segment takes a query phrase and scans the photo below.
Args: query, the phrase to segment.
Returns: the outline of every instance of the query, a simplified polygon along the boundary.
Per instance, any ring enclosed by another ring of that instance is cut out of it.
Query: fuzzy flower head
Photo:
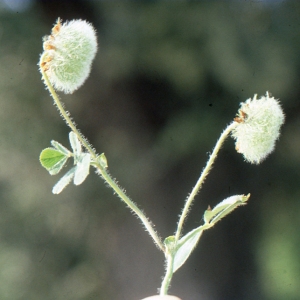
[[[236,150],[244,156],[245,160],[251,163],[259,164],[263,160],[274,150],[276,140],[279,138],[280,128],[284,122],[284,115],[281,107],[278,101],[267,92],[266,96],[262,96],[259,100],[256,95],[243,103],[242,102],[237,116],[234,120],[237,124],[232,132],[232,136],[236,141]]]
[[[73,20],[62,24],[60,18],[52,29],[51,35],[44,37],[44,41],[43,46],[44,50],[39,63],[41,72],[45,72],[50,82],[55,89],[67,93],[71,93],[78,89],[82,85],[89,75],[91,68],[91,64],[97,51],[97,40],[95,30],[92,25],[85,21],[81,20]]]

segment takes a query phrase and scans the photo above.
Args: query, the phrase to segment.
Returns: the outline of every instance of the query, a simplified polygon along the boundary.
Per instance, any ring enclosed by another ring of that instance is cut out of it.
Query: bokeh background
[[[60,176],[51,177],[38,161],[40,151],[49,146],[53,138],[68,147],[68,129],[59,116],[48,93],[44,88],[37,65],[42,48],[42,37],[48,34],[57,18],[68,20],[76,18],[86,19],[96,27],[99,41],[99,50],[90,76],[85,85],[72,95],[60,95],[82,131],[98,151],[106,154],[111,173],[152,220],[162,237],[173,234],[184,200],[197,180],[210,152],[223,129],[235,116],[241,102],[256,94],[263,95],[268,91],[280,100],[286,115],[286,122],[275,151],[260,165],[250,165],[234,150],[234,141],[229,137],[194,204],[185,228],[186,232],[200,225],[204,210],[231,195],[252,193],[248,205],[238,209],[204,234],[197,248],[187,262],[175,275],[170,292],[185,300],[293,300],[300,299],[300,188],[299,184],[300,168],[300,2],[296,0],[274,1],[270,0],[184,1],[106,1],[76,0],[72,1],[0,0],[0,300],[24,300],[137,300],[156,293],[164,273],[164,258],[138,221],[96,174],[92,173],[81,186],[70,185],[59,195],[53,195],[50,191]]]

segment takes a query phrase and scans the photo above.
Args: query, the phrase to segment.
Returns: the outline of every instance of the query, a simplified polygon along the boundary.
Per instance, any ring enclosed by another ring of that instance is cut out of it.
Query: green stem
[[[209,158],[209,159],[196,184],[192,190],[192,191],[187,199],[178,223],[177,230],[175,236],[175,243],[176,241],[176,244],[180,237],[182,229],[185,219],[187,216],[192,203],[196,195],[199,191],[214,162],[221,147],[227,137],[232,130],[236,127],[238,123],[236,122],[232,122],[222,133],[214,148],[212,153]]]
[[[58,109],[66,123],[72,130],[76,135],[82,144],[87,150],[91,155],[95,162],[93,165],[97,168],[99,174],[109,185],[126,205],[138,216],[154,241],[158,248],[164,252],[165,248],[161,240],[152,226],[151,223],[145,215],[129,197],[125,193],[117,184],[108,173],[104,167],[100,165],[97,161],[97,155],[96,153],[87,141],[87,140],[78,130],[71,119],[69,115],[65,110],[59,98],[51,84],[47,75],[41,67],[41,71],[46,85]],[[43,58],[42,56],[40,62]]]
[[[76,135],[81,142],[84,147],[86,148],[93,158],[95,160],[97,159],[97,155],[90,145],[84,137],[78,130],[74,124],[69,116],[69,115],[65,110],[62,104],[59,99],[59,98],[51,84],[48,77],[45,72],[42,71],[44,81],[48,88],[51,95],[54,100],[55,104],[66,123],[72,130]]]
[[[167,255],[167,262],[166,273],[161,285],[160,293],[160,297],[161,296],[167,295],[168,291],[173,275],[173,266],[175,253],[173,251]]]
[[[138,216],[143,223],[145,227],[159,249],[165,252],[165,248],[161,240],[154,229],[151,223],[145,215],[137,206],[125,193],[117,184],[103,167],[99,165],[97,165],[98,170],[103,178],[111,187],[117,194],[120,198],[121,200],[125,202],[130,209]]]
[[[174,258],[176,254],[176,250],[178,241],[180,237],[182,229],[185,219],[187,216],[191,205],[196,195],[199,191],[214,162],[221,147],[227,137],[232,130],[237,126],[237,122],[233,122],[224,130],[216,144],[210,157],[207,163],[196,184],[191,193],[187,199],[181,215],[178,223],[177,230],[175,235],[174,240],[173,250],[168,253],[166,258],[167,262],[166,273],[161,285],[160,294],[162,296],[167,294],[173,275],[173,268]],[[212,224],[203,224],[203,230],[207,229],[213,226]]]

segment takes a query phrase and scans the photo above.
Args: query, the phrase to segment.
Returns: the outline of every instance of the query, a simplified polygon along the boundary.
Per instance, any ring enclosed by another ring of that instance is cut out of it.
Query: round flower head
[[[85,21],[81,20],[73,20],[62,24],[59,18],[53,28],[50,36],[44,37],[44,42],[43,44],[44,52],[41,57],[40,62],[41,71],[45,72],[54,88],[59,91],[63,91],[66,93],[72,93],[82,85],[87,78],[90,72],[92,60],[94,59],[97,49],[97,42],[95,30],[92,25]]]
[[[235,128],[232,132],[232,136],[236,141],[236,150],[244,156],[245,160],[251,163],[259,164],[262,160],[274,150],[276,140],[279,138],[280,128],[284,121],[284,115],[281,107],[278,101],[273,97],[271,97],[267,91],[266,96],[262,96],[259,100],[256,94],[253,99],[249,98],[246,102],[241,103],[239,112],[237,116],[234,120],[237,123]]]

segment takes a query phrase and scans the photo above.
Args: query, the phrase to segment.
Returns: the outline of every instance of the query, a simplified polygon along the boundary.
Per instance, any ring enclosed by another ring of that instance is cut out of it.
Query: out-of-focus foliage
[[[213,229],[204,233],[200,244],[186,264],[175,275],[171,293],[185,300],[214,299],[230,299],[295,300],[300,298],[298,283],[300,279],[299,232],[300,123],[299,119],[300,45],[300,3],[296,1],[84,1],[35,1],[18,11],[2,2],[0,8],[0,131],[1,137],[0,158],[0,299],[64,300],[111,299],[139,299],[156,293],[163,271],[163,256],[157,250],[138,222],[96,175],[91,174],[82,186],[70,186],[59,195],[52,195],[51,190],[58,178],[50,176],[39,164],[38,155],[53,139],[68,145],[68,129],[60,118],[41,82],[37,64],[42,48],[42,36],[48,34],[57,17],[67,20],[78,18],[86,19],[97,27],[100,48],[89,79],[83,87],[71,96],[60,95],[78,126],[100,153],[105,152],[110,171],[155,224],[163,238],[172,234],[184,199],[197,179],[210,151],[222,130],[235,117],[240,103],[255,94],[264,95],[267,90],[280,99],[286,115],[286,122],[274,153],[259,166],[248,165],[234,149],[234,141],[226,143],[192,210],[186,231],[201,225],[201,217],[208,205],[214,205],[230,195],[252,193],[248,205],[224,219]]]

